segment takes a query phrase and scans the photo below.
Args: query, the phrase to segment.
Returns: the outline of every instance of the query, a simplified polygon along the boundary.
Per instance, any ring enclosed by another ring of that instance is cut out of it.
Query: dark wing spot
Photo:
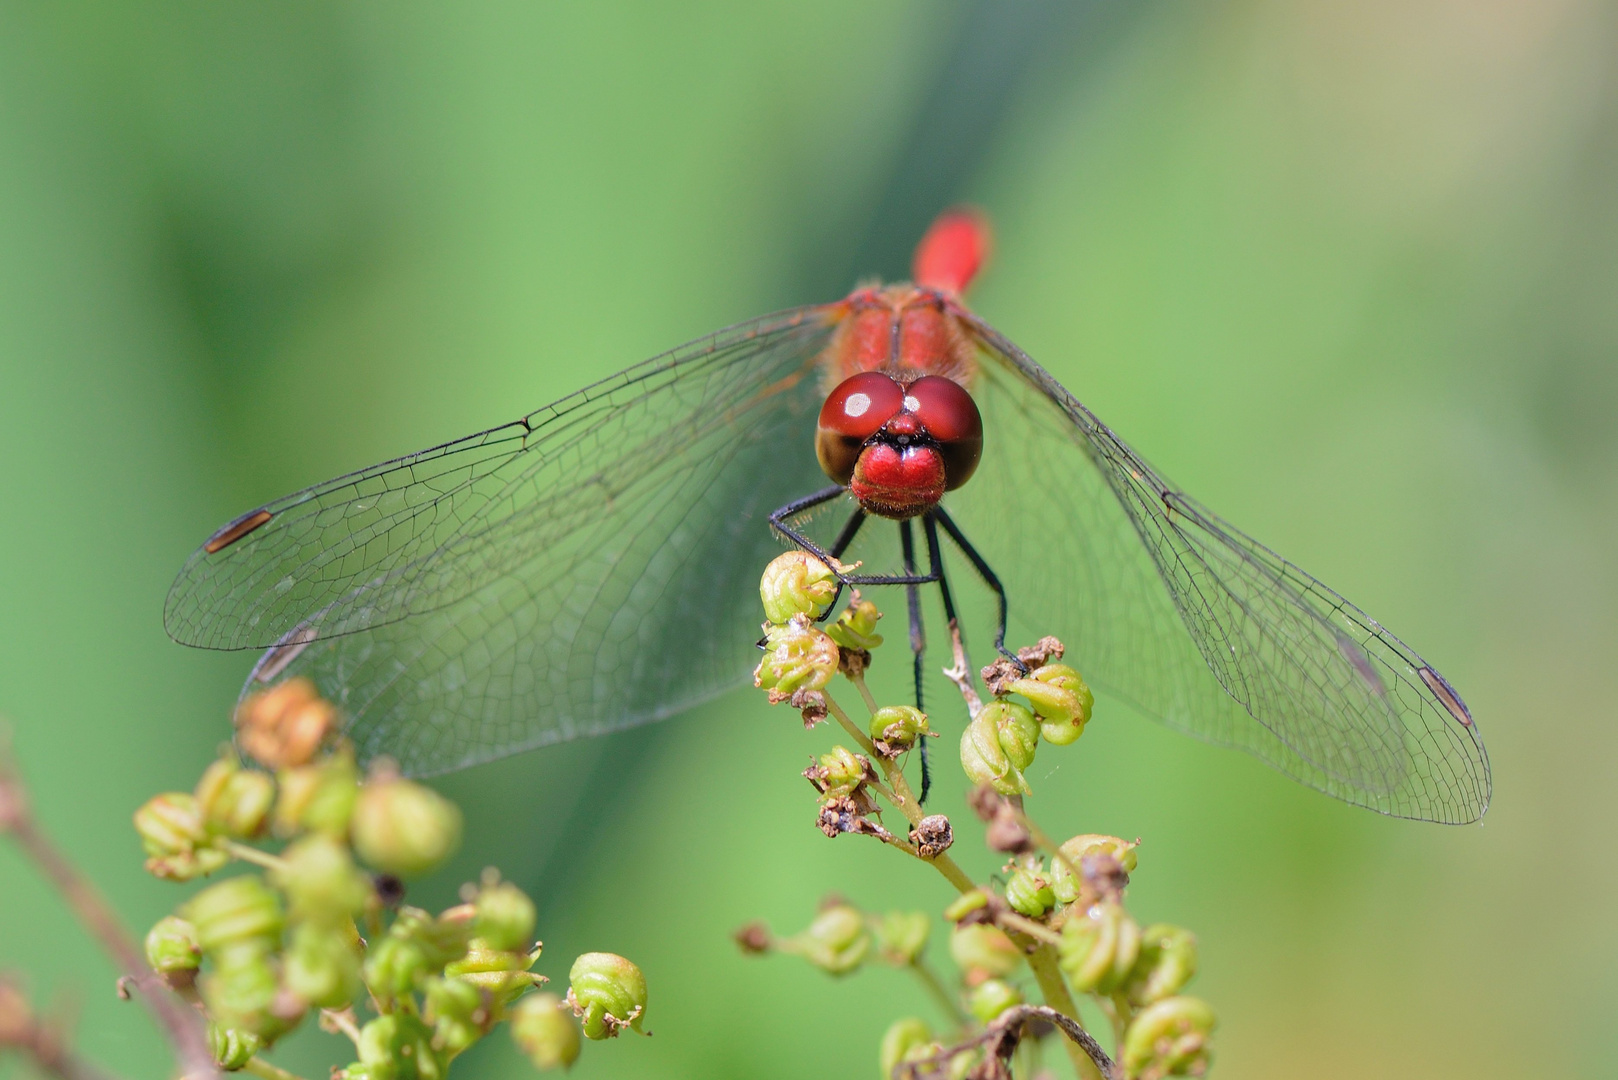
[[[1429,667],[1424,666],[1417,669],[1417,673],[1432,693],[1462,725],[1471,726],[1472,721],[1469,711],[1457,693],[1438,672]]]
[[[262,508],[247,513],[228,523],[215,532],[204,544],[204,550],[211,555],[227,547],[269,522],[273,516],[271,511]]]

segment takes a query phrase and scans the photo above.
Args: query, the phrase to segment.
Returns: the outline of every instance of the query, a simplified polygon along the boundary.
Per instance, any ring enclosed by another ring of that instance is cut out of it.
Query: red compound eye
[[[982,424],[980,414],[969,393],[953,380],[938,376],[925,376],[911,384],[905,392],[905,408],[916,415],[930,436],[937,441],[944,460],[947,490],[955,490],[969,479],[978,464],[982,447]]]
[[[905,392],[895,380],[881,372],[861,372],[843,381],[828,396],[819,415],[816,437],[817,456],[826,474],[840,484],[848,485],[864,443],[905,407]]]

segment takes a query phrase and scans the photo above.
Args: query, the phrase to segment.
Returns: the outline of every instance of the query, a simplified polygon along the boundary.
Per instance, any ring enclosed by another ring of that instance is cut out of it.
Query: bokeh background
[[[140,928],[170,908],[182,890],[145,878],[128,814],[151,792],[190,785],[220,739],[248,657],[188,652],[163,636],[161,598],[184,556],[221,520],[288,489],[501,421],[707,330],[783,305],[836,297],[864,273],[901,274],[918,230],[941,205],[970,198],[994,215],[999,249],[974,303],[1177,481],[1395,627],[1462,687],[1490,746],[1497,793],[1482,826],[1448,828],[1385,820],[1320,798],[1246,758],[1178,738],[1105,702],[1084,743],[1035,775],[1034,813],[1054,829],[1145,837],[1132,907],[1197,929],[1205,961],[1197,988],[1221,1013],[1216,1076],[1262,1078],[1610,1076],[1612,1015],[1618,1004],[1618,724],[1618,421],[1618,11],[1590,0],[1153,3],[408,4],[3,2],[0,19],[0,697],[44,822]],[[876,1040],[889,1018],[931,1008],[896,972],[872,971],[834,984],[790,958],[743,959],[726,932],[754,917],[794,930],[832,888],[871,908],[943,906],[948,887],[920,867],[855,839],[824,840],[797,769],[832,739],[740,693],[658,727],[491,765],[441,782],[468,809],[471,844],[419,897],[440,900],[492,861],[539,897],[550,976],[588,947],[632,955],[652,980],[651,1038],[587,1048],[582,1077],[874,1076]],[[166,1051],[139,1006],[114,999],[112,970],[23,861],[0,844],[0,963],[79,1014],[80,1048],[130,1077],[163,1075]],[[344,1056],[334,1037],[306,1033],[275,1057],[310,1077]],[[457,1066],[464,1076],[521,1077],[527,1069],[500,1037]]]

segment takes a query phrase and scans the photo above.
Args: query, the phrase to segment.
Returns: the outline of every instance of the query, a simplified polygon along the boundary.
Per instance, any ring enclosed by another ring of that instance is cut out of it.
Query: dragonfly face
[[[841,301],[766,316],[685,345],[510,423],[316,485],[245,513],[211,535],[182,568],[165,605],[165,627],[178,642],[206,648],[264,650],[246,689],[303,675],[340,706],[361,757],[389,754],[409,773],[443,772],[555,742],[663,719],[746,680],[757,628],[757,575],[787,537],[835,555],[866,516],[897,519],[902,565],[875,580],[915,587],[944,579],[940,541],[952,542],[1000,602],[1001,633],[1009,617],[1020,635],[1057,634],[1089,684],[1183,732],[1252,753],[1305,785],[1386,814],[1444,822],[1476,821],[1490,801],[1489,764],[1477,726],[1455,688],[1409,646],[1333,590],[1213,514],[1162,475],[1031,358],[959,301],[983,257],[985,232],[971,215],[945,215],[917,252],[915,283],[860,289]],[[841,536],[817,540],[797,526],[811,507],[846,508]],[[914,524],[922,530],[927,563],[914,557]]]

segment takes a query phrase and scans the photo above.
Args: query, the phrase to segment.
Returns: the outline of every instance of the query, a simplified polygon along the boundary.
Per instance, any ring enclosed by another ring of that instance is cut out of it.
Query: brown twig
[[[44,876],[56,888],[85,927],[124,973],[125,978],[144,991],[141,997],[170,1040],[188,1080],[218,1076],[199,1017],[184,1007],[148,969],[141,951],[121,921],[97,890],[39,829],[31,813],[26,788],[10,753],[9,740],[0,732],[0,832],[9,833]]]
[[[15,1049],[30,1056],[41,1072],[61,1080],[115,1080],[114,1076],[69,1051],[63,1028],[33,1014],[25,995],[16,983],[0,974],[0,1049]]]
[[[1025,1004],[1007,1009],[981,1032],[927,1057],[901,1063],[895,1066],[893,1073],[894,1080],[921,1080],[924,1071],[945,1064],[957,1055],[986,1044],[991,1045],[991,1052],[1003,1061],[1009,1058],[1020,1038],[1020,1026],[1030,1019],[1045,1020],[1059,1029],[1085,1052],[1104,1078],[1111,1080],[1114,1076],[1112,1061],[1092,1036],[1074,1019],[1051,1007]]]

